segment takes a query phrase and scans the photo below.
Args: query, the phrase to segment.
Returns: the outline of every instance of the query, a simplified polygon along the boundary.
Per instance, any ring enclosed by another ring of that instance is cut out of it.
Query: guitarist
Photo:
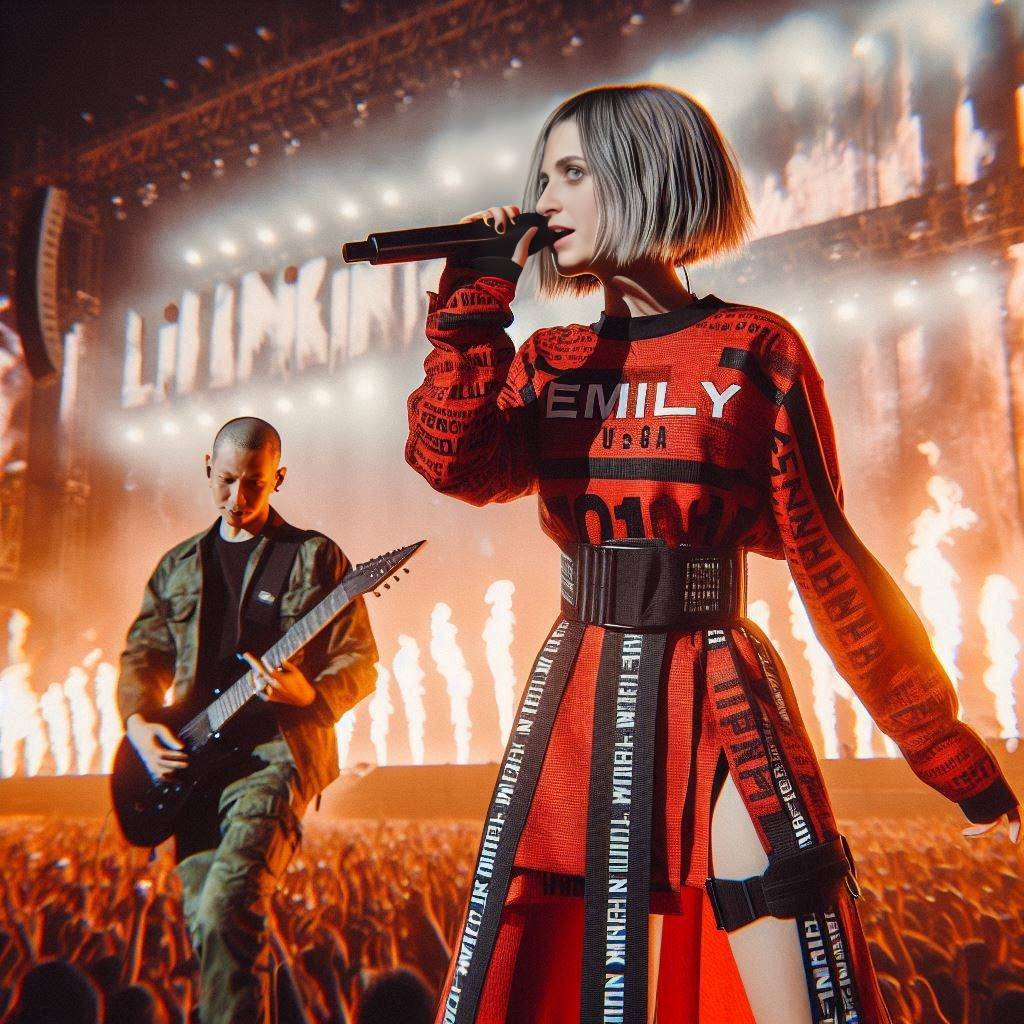
[[[179,544],[165,554],[145,587],[141,610],[129,631],[120,666],[117,701],[130,741],[153,776],[164,778],[189,762],[182,743],[166,726],[150,720],[172,686],[174,701],[204,707],[251,666],[263,690],[243,713],[231,745],[240,745],[240,753],[205,779],[187,808],[188,825],[175,836],[185,915],[200,964],[199,1017],[203,1024],[251,1024],[268,1020],[269,976],[268,914],[270,897],[299,842],[303,809],[339,773],[334,723],[374,687],[377,652],[363,598],[354,601],[291,662],[267,666],[254,654],[267,648],[339,583],[349,564],[339,547],[325,535],[288,526],[268,503],[285,479],[279,433],[267,421],[243,416],[224,424],[205,458],[206,476],[220,518],[210,529]]]

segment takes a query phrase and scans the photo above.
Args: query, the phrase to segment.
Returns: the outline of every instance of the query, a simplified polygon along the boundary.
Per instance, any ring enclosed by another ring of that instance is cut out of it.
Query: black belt
[[[745,615],[745,563],[743,550],[682,546],[671,548],[659,540],[622,540],[599,545],[573,544],[563,549],[561,558],[562,608],[566,618],[620,630],[656,632],[728,625]]]

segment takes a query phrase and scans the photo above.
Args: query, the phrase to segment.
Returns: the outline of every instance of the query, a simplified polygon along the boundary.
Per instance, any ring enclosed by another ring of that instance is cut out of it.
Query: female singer
[[[444,1023],[651,1021],[713,1019],[711,993],[697,990],[702,960],[705,986],[738,973],[756,1024],[884,1024],[888,1021],[858,917],[852,859],[837,826],[786,672],[767,638],[743,615],[745,553],[786,559],[816,629],[841,672],[920,777],[985,826],[1007,817],[1014,842],[1020,829],[1017,802],[984,742],[956,716],[956,697],[912,608],[845,519],[834,439],[820,375],[794,327],[770,311],[693,294],[679,281],[678,266],[717,255],[742,243],[752,215],[733,155],[708,113],[689,96],[660,85],[599,87],[570,98],[550,115],[536,144],[523,205],[545,216],[560,238],[535,258],[541,294],[601,292],[604,310],[596,323],[539,330],[517,352],[504,330],[534,228],[501,255],[448,263],[428,309],[425,381],[410,397],[407,461],[439,491],[478,505],[537,493],[543,530],[562,550],[562,610],[532,670],[499,773],[438,1018]],[[479,212],[501,236],[520,211],[507,205]],[[729,943],[700,923],[711,913]]]

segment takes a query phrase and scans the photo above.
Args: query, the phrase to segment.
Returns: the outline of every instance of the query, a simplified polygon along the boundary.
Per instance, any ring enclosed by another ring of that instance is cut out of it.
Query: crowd
[[[170,856],[126,848],[97,822],[8,817],[0,825],[0,1022],[22,1024],[58,1020],[76,1024],[187,1024],[194,1002],[197,967],[183,922]],[[272,935],[281,1024],[375,1024],[393,1020],[430,1024],[435,996],[442,984],[479,830],[471,823],[356,823],[323,826],[314,820],[275,898]],[[850,822],[864,898],[860,903],[880,978],[895,1024],[997,1024],[1024,1019],[1024,886],[1020,876],[1021,854],[1001,837],[967,841],[951,825],[922,820]]]

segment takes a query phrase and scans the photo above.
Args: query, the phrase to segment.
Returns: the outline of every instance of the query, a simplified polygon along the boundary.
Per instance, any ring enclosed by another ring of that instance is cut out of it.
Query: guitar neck
[[[187,723],[180,733],[195,752],[216,735],[250,702],[256,698],[262,686],[251,668],[205,709]],[[263,653],[261,660],[269,667],[280,665],[306,645],[334,619],[352,598],[343,581],[317,605],[289,628],[283,636]]]

